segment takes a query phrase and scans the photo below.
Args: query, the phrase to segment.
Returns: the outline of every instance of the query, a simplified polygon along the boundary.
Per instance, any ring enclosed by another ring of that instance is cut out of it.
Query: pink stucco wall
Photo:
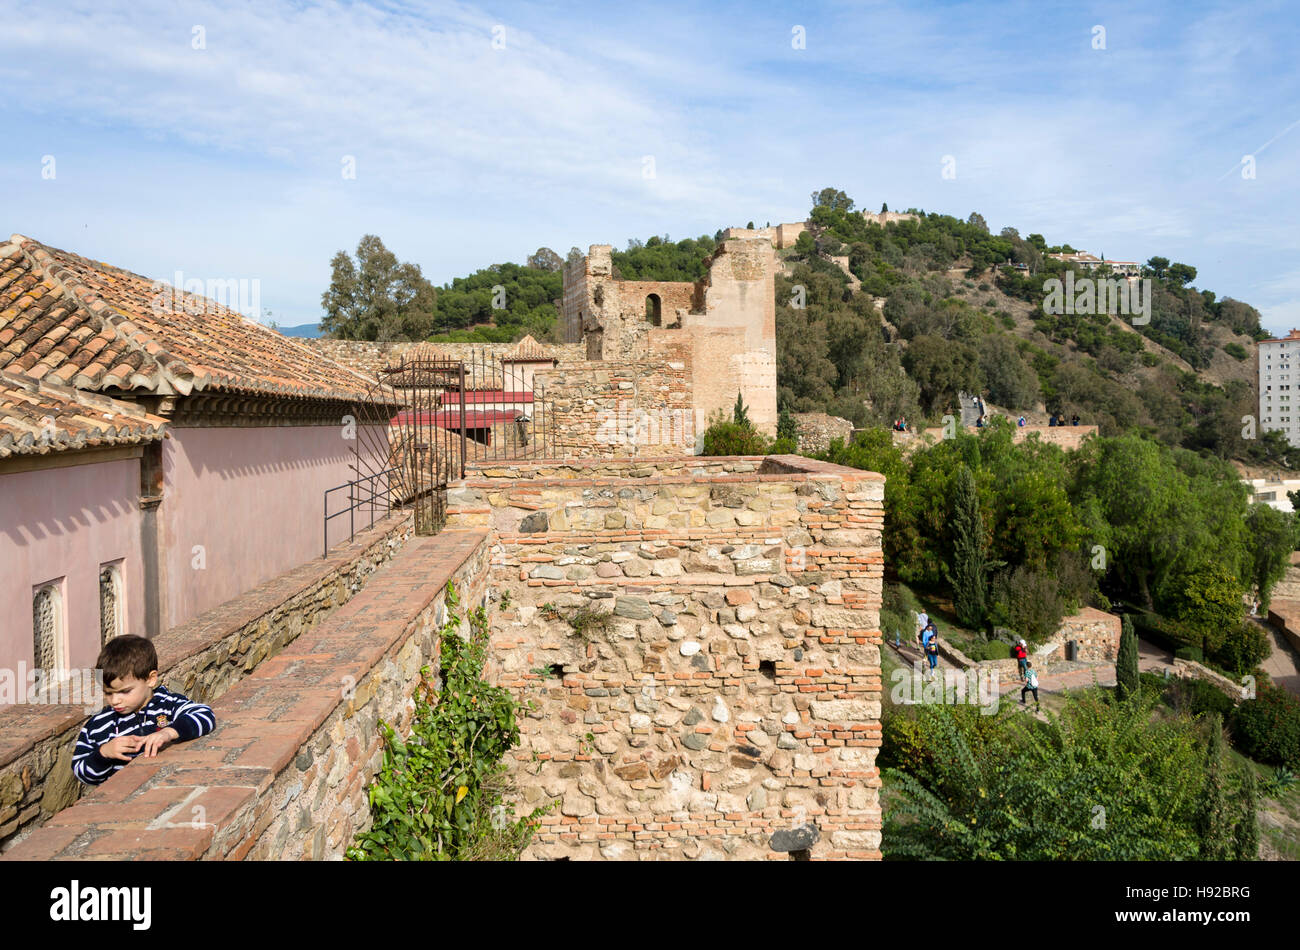
[[[165,600],[164,629],[179,624],[269,579],[322,554],[323,491],[353,479],[353,442],[344,440],[341,426],[305,426],[299,427],[209,428],[173,429],[163,451],[165,487],[161,510]],[[331,544],[346,538],[346,517],[332,521]],[[371,438],[358,431],[362,446]],[[332,511],[344,502],[331,500]]]
[[[123,559],[127,632],[142,633],[143,611],[139,497],[139,460],[135,458],[30,472],[0,474],[0,667],[13,670],[21,660],[30,668],[34,660],[32,599],[35,587],[62,576],[69,667],[92,668],[100,648],[99,568],[102,563]]]

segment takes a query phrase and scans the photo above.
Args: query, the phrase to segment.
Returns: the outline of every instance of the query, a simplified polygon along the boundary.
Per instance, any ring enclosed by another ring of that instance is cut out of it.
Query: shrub
[[[769,445],[764,454],[775,455],[785,455],[798,454],[796,442],[792,439],[786,438],[778,438]]]
[[[1010,646],[1004,642],[999,640],[994,640],[986,643],[981,647],[982,659],[987,660],[996,660],[1007,659],[1011,656]]]
[[[1248,353],[1242,345],[1234,341],[1225,344],[1223,348],[1225,352],[1239,361],[1244,360],[1248,357]]]
[[[702,456],[727,456],[762,455],[766,453],[768,446],[768,440],[750,425],[737,423],[720,419],[711,423],[703,435]]]
[[[1058,630],[1066,609],[1060,588],[1053,574],[1021,566],[1010,572],[1001,573],[994,585],[995,608],[992,614],[995,623],[1015,630],[1030,644],[1041,643]]]
[[[510,790],[505,755],[519,740],[517,716],[524,711],[507,689],[487,684],[482,675],[488,640],[487,618],[481,608],[470,613],[470,636],[461,637],[455,588],[448,584],[446,596],[448,619],[440,632],[442,688],[435,691],[425,666],[414,697],[415,707],[410,739],[403,739],[388,723],[379,723],[384,740],[383,767],[368,792],[373,823],[346,852],[349,860],[514,860],[527,846],[547,805],[518,820],[504,795]]]
[[[1231,719],[1233,740],[1240,752],[1260,762],[1294,769],[1300,767],[1300,701],[1282,689],[1269,686],[1261,689],[1255,698],[1245,700],[1238,706]]]
[[[893,711],[882,720],[882,742],[879,754],[879,766],[899,768],[907,772],[916,772],[929,764],[932,755],[922,726],[909,707],[906,712],[892,706]]]
[[[1175,710],[1197,716],[1216,712],[1227,721],[1234,709],[1234,701],[1214,684],[1204,680],[1193,678],[1173,678],[1164,693],[1165,698]]]
[[[1201,648],[1196,646],[1183,646],[1175,650],[1175,658],[1197,662],[1201,662],[1204,658]]]
[[[1258,666],[1270,654],[1270,643],[1267,635],[1259,625],[1244,620],[1228,633],[1222,646],[1211,657],[1222,666],[1239,674],[1248,672]]]

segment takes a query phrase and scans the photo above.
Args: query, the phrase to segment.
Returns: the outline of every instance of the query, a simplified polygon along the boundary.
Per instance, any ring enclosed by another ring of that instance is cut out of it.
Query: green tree
[[[987,223],[982,215],[977,212],[972,212],[969,217],[967,223],[983,232],[988,233],[988,228]]]
[[[1295,516],[1281,512],[1266,504],[1259,503],[1250,505],[1246,518],[1246,540],[1249,561],[1248,582],[1257,591],[1262,606],[1267,607],[1270,601],[1272,589],[1286,573],[1295,538]]]
[[[561,271],[565,261],[552,249],[545,247],[541,247],[534,254],[529,256],[526,263],[529,268],[553,272]]]
[[[1021,356],[1011,338],[1000,334],[991,334],[980,337],[977,346],[980,373],[990,401],[996,405],[1015,410],[1032,408],[1039,398],[1040,392],[1038,375]]]
[[[1237,798],[1238,816],[1234,831],[1233,846],[1233,859],[1241,861],[1252,861],[1259,859],[1259,827],[1258,814],[1259,798],[1257,778],[1253,767],[1247,762],[1240,767],[1240,788]]]
[[[812,193],[811,197],[813,208],[824,207],[834,211],[840,211],[849,212],[853,210],[854,204],[853,200],[843,191],[828,187]]]
[[[1067,696],[1062,712],[1043,725],[1029,724],[1006,705],[992,716],[970,706],[935,704],[916,707],[917,728],[910,733],[914,751],[909,765],[883,770],[885,785],[895,806],[887,811],[883,839],[886,858],[965,860],[1188,860],[1198,856],[1197,805],[1205,780],[1199,729],[1187,718],[1151,716],[1155,697],[1138,696],[1130,703],[1111,703],[1094,693]]]
[[[1205,758],[1205,782],[1196,818],[1196,826],[1199,838],[1199,857],[1203,860],[1223,861],[1230,858],[1233,848],[1233,834],[1234,824],[1228,800],[1228,791],[1226,787],[1225,748],[1222,719],[1218,713],[1211,713],[1206,724],[1210,733]]]
[[[424,278],[418,265],[400,262],[376,235],[365,235],[358,244],[355,261],[344,251],[337,252],[331,262],[332,273],[330,286],[322,295],[323,316],[320,322],[322,332],[339,339],[372,340],[416,340],[424,338],[433,330],[436,296],[433,286]]]
[[[1170,264],[1169,258],[1155,256],[1149,259],[1146,266],[1149,268],[1153,276],[1158,279],[1163,279]]]
[[[971,470],[963,464],[959,470],[952,505],[952,541],[950,565],[946,568],[945,573],[954,593],[954,608],[959,620],[964,626],[977,628],[983,625],[987,612],[988,574],[990,567],[987,556],[986,532],[980,509],[980,502]]]
[[[973,349],[964,343],[947,341],[938,336],[922,335],[912,340],[902,363],[920,388],[922,408],[930,416],[955,404],[959,392],[973,390],[978,380],[977,358]]]
[[[1179,286],[1184,286],[1191,283],[1195,279],[1197,272],[1196,268],[1182,263],[1174,263],[1168,266],[1167,276],[1169,280]]]
[[[739,426],[751,426],[747,411],[747,408],[744,403],[742,394],[738,392],[736,401],[733,407],[733,423]]]
[[[1139,659],[1138,640],[1129,614],[1123,616],[1121,636],[1116,662],[1117,696],[1121,701],[1138,693],[1140,680],[1139,675]]]
[[[1178,588],[1182,596],[1174,605],[1173,616],[1199,638],[1205,656],[1211,655],[1222,647],[1229,631],[1238,625],[1243,613],[1242,590],[1236,578],[1219,564],[1208,564],[1178,576]]]

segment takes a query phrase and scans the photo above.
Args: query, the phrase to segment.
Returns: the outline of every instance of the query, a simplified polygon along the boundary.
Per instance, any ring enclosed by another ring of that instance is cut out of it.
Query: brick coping
[[[513,485],[532,487],[586,487],[622,485],[636,477],[628,475],[610,475],[592,478],[530,478],[521,473],[531,468],[567,467],[581,469],[617,467],[633,469],[657,463],[674,463],[685,471],[681,474],[655,475],[654,484],[716,484],[789,481],[793,479],[826,480],[830,478],[860,481],[884,482],[883,474],[795,456],[777,456],[713,457],[689,456],[595,460],[585,459],[561,459],[472,465],[469,469],[506,467],[510,470],[507,476],[499,477],[469,474],[455,485],[471,488],[493,488],[507,480]],[[761,465],[772,459],[786,470],[775,472],[749,472],[693,473],[688,470],[693,466],[751,462]],[[708,458],[704,464],[693,460]]]
[[[309,589],[329,574],[358,559],[365,550],[410,518],[407,512],[389,516],[349,541],[337,545],[327,557],[315,559],[280,575],[154,638],[153,642],[158,653],[161,678],[182,662],[215,645],[239,628],[273,611],[276,607]],[[43,704],[15,704],[0,707],[0,769],[33,749],[37,744],[60,734],[87,718],[89,714],[79,705]]]
[[[76,804],[60,812],[2,856],[0,861],[70,859],[194,860],[205,856],[218,835],[292,763],[304,744],[338,707],[348,702],[341,684],[360,681],[409,634],[409,623],[436,599],[450,578],[477,553],[489,537],[487,531],[447,530],[436,536],[414,538],[377,571],[363,590],[212,703],[218,727],[207,736],[168,748],[153,760],[136,759],[101,785],[88,790]],[[197,826],[189,820],[191,809],[202,806],[206,820]]]

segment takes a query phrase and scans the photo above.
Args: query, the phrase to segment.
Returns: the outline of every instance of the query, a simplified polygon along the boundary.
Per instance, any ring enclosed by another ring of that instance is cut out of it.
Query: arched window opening
[[[662,305],[661,298],[656,294],[651,294],[646,297],[645,305],[646,321],[657,327],[662,326]]]

